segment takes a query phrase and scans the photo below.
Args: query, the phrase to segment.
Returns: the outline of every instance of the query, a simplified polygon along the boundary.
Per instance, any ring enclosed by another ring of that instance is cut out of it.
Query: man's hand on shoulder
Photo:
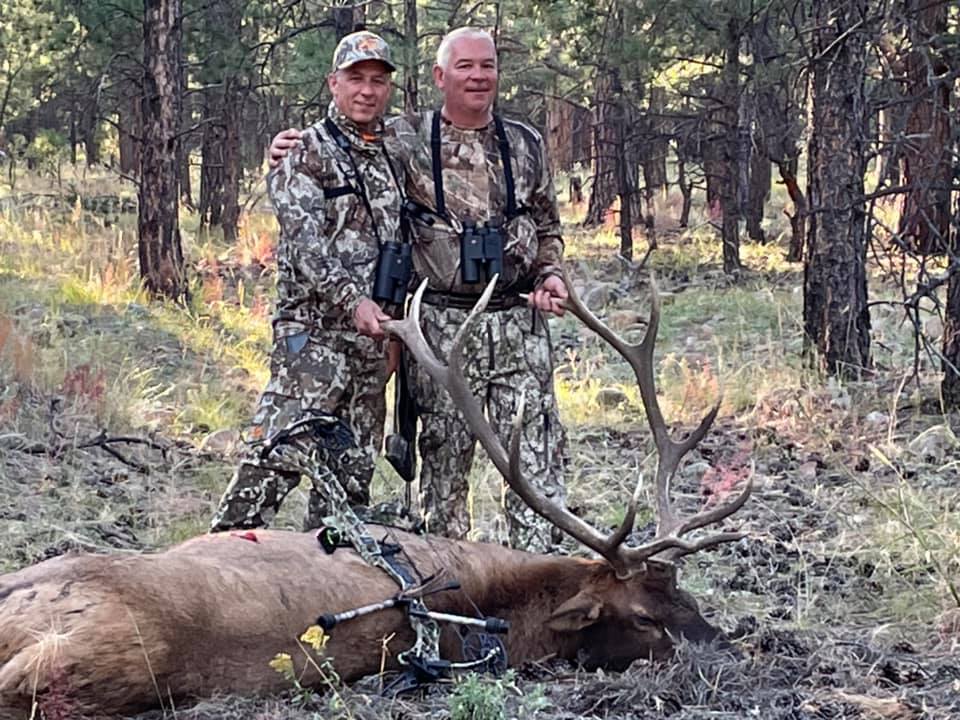
[[[528,304],[541,310],[559,316],[563,316],[565,312],[564,302],[568,296],[567,289],[562,279],[555,275],[548,275],[533,292],[529,294]]]
[[[378,339],[383,338],[385,334],[380,324],[381,322],[392,319],[380,307],[377,303],[368,298],[363,298],[354,312],[354,321],[356,329],[360,334],[369,336]]]
[[[299,129],[290,128],[280,132],[273,138],[268,151],[268,160],[270,168],[276,168],[287,154],[300,143],[302,133]]]

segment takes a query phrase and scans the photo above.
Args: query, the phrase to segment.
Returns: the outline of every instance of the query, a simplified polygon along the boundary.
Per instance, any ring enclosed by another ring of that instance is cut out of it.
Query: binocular
[[[466,284],[487,282],[495,275],[503,275],[503,250],[504,242],[500,220],[490,220],[479,226],[470,221],[466,221],[460,237],[461,243],[461,267],[462,281]]]
[[[372,297],[376,301],[402,305],[405,299],[412,272],[412,247],[410,243],[395,241],[388,241],[381,244]]]

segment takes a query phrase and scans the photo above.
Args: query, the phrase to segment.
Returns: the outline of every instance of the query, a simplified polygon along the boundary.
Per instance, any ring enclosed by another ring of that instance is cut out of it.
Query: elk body
[[[253,541],[231,533],[199,537],[159,554],[130,556],[88,555],[56,558],[0,578],[0,718],[13,708],[29,708],[34,697],[51,691],[67,697],[77,710],[101,715],[126,712],[219,691],[244,694],[267,693],[289,689],[290,683],[268,665],[277,652],[286,652],[302,666],[303,653],[294,640],[324,612],[337,612],[383,600],[397,593],[395,582],[347,548],[326,555],[312,533],[256,530]],[[692,597],[678,589],[671,572],[619,581],[606,562],[536,555],[492,545],[394,533],[426,575],[442,570],[458,579],[463,588],[429,596],[430,609],[474,616],[471,600],[486,614],[511,621],[506,643],[511,664],[554,655],[590,663],[624,665],[637,657],[663,657],[671,651],[671,635],[707,640],[717,633],[700,615]],[[402,610],[390,608],[334,627],[326,652],[344,681],[378,672],[383,638],[396,634],[390,645],[393,654],[412,645],[413,637]],[[444,657],[456,659],[458,642],[448,627],[442,636]],[[304,683],[320,685],[320,677],[308,671]]]
[[[290,683],[268,665],[276,653],[285,652],[303,664],[296,638],[323,613],[335,613],[384,600],[398,593],[393,580],[346,548],[326,555],[312,534],[266,531],[199,537],[156,555],[61,557],[0,577],[0,712],[29,707],[35,698],[54,693],[83,713],[109,715],[219,692],[248,694],[280,691]],[[671,652],[676,637],[710,641],[718,632],[700,615],[693,597],[678,588],[673,559],[742,536],[728,531],[689,540],[682,535],[725,519],[748,499],[750,484],[731,502],[682,519],[669,501],[669,482],[682,457],[708,432],[716,407],[684,441],[671,440],[653,387],[653,347],[660,313],[655,291],[647,334],[638,346],[624,343],[582,306],[571,291],[570,309],[621,353],[635,371],[659,455],[656,488],[657,537],[642,546],[626,547],[624,542],[633,529],[640,483],[621,525],[607,536],[544,497],[519,472],[517,432],[508,452],[493,432],[463,376],[462,339],[472,326],[469,319],[461,329],[446,365],[433,356],[417,324],[422,287],[406,320],[388,323],[428,372],[449,391],[506,481],[533,509],[604,558],[600,560],[535,555],[494,545],[393,533],[422,576],[438,575],[459,581],[461,588],[432,594],[425,601],[431,610],[455,614],[496,616],[511,622],[506,644],[511,664],[551,656],[574,659],[588,666],[621,668],[640,657],[662,658]],[[394,635],[388,657],[411,646],[414,638],[402,610],[392,608],[337,625],[325,652],[345,681],[378,671],[384,638]],[[444,658],[459,660],[457,635],[448,626],[440,639]],[[308,666],[302,683],[318,685],[321,680]],[[494,288],[492,283],[471,317],[475,317]]]

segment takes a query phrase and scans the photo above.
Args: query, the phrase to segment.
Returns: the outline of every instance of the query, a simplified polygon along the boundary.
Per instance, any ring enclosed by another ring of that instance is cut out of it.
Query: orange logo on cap
[[[357,43],[357,49],[362,51],[371,50],[376,50],[379,45],[379,40],[372,36],[365,36]]]

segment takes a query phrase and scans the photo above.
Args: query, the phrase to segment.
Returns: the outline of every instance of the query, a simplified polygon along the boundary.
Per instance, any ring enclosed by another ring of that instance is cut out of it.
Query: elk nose
[[[688,641],[703,644],[714,642],[728,642],[722,633],[698,614],[680,621],[670,623],[666,626],[670,634],[675,640],[681,637]]]

